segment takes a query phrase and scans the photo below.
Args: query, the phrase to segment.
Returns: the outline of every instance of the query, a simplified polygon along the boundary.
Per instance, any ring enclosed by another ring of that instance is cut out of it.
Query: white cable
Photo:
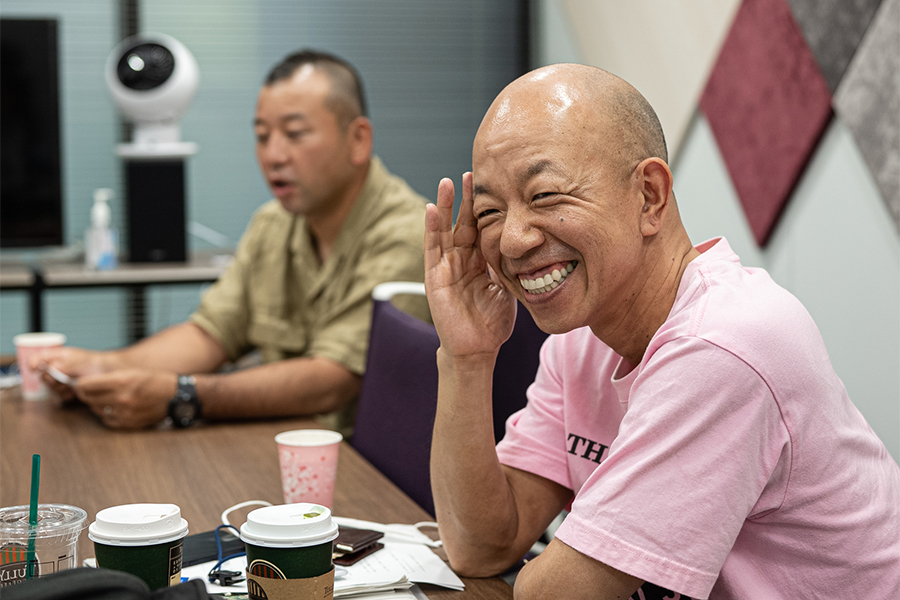
[[[422,544],[434,548],[442,546],[442,540],[432,540],[419,530],[419,526],[436,527],[436,523],[424,522],[415,525],[401,524],[386,524],[344,517],[333,516],[333,521],[343,526],[378,531],[384,533],[384,542],[396,542]]]
[[[272,506],[272,504],[266,501],[256,500],[250,500],[232,506],[226,509],[221,515],[221,520],[224,525],[231,525],[228,519],[228,515],[232,512],[238,509],[253,505],[268,506]]]
[[[432,547],[439,547],[443,544],[441,540],[432,540],[418,530],[422,528],[438,528],[438,523],[425,521],[413,525],[399,524],[384,524],[350,518],[333,516],[333,520],[337,523],[345,526],[375,530],[384,533],[387,541],[423,544]],[[228,516],[231,512],[247,506],[257,505],[264,506],[273,506],[269,502],[258,500],[251,500],[237,504],[226,509],[221,515],[221,520],[224,525],[231,525]]]

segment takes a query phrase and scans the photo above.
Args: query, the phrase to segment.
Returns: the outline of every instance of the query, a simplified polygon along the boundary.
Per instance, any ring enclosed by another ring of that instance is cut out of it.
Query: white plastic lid
[[[97,513],[95,522],[90,525],[88,536],[91,541],[107,545],[132,546],[141,546],[165,543],[184,537],[188,532],[188,522],[181,517],[180,507],[173,504],[162,504],[143,503],[116,506],[104,509]]]
[[[66,335],[61,333],[39,332],[21,334],[14,336],[13,341],[15,346],[24,347],[47,347],[64,345],[66,341]]]
[[[297,503],[266,507],[254,510],[247,515],[247,520],[240,528],[242,541],[256,546],[280,548],[313,546],[334,540],[338,534],[338,526],[332,519],[331,512],[327,507],[309,503]]]

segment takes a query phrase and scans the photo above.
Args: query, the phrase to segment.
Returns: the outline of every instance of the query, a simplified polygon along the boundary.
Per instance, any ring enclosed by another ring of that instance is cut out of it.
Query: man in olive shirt
[[[360,79],[351,65],[329,54],[305,51],[287,57],[271,71],[259,95],[255,119],[256,151],[261,170],[276,198],[258,209],[240,243],[233,263],[204,297],[200,307],[188,322],[173,326],[132,346],[102,353],[69,347],[46,352],[33,363],[46,362],[78,380],[68,387],[44,377],[64,398],[78,396],[111,428],[136,428],[155,424],[170,416],[176,426],[187,426],[200,416],[219,419],[329,414],[327,425],[348,432],[365,365],[371,314],[371,291],[383,281],[423,281],[424,200],[372,155],[372,125],[367,117]],[[227,360],[235,360],[254,347],[260,351],[264,364],[227,374],[214,374]],[[403,309],[427,319],[427,304],[420,298],[408,300]]]

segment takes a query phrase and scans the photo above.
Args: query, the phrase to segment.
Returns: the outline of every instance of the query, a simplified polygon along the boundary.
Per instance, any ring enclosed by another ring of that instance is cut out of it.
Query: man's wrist
[[[454,371],[458,373],[474,374],[487,372],[492,375],[496,364],[497,353],[484,353],[461,355],[455,355],[448,352],[442,347],[439,347],[437,354],[437,364],[439,371]]]
[[[109,372],[124,368],[131,366],[127,358],[126,349],[106,351],[91,351],[95,356],[95,362],[100,368],[102,372]]]
[[[202,406],[196,391],[196,380],[192,375],[178,374],[176,382],[176,391],[169,403],[168,414],[176,428],[183,428],[191,426],[194,422],[202,416]]]

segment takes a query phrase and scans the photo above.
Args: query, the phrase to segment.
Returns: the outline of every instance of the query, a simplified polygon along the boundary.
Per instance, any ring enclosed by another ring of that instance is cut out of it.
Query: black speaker
[[[125,162],[127,199],[128,261],[135,263],[160,262],[185,262],[186,256],[185,160],[131,160]]]

